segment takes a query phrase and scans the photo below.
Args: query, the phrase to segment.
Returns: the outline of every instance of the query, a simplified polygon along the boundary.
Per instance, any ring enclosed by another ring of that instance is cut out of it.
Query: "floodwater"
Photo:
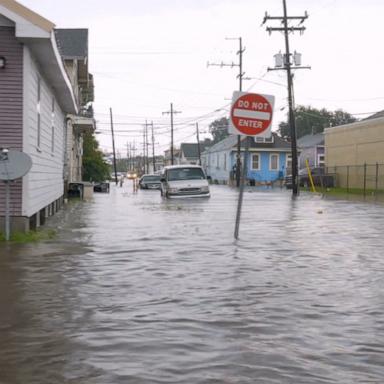
[[[245,192],[239,241],[233,239],[237,192],[225,186],[213,186],[211,199],[162,200],[158,191],[140,191],[134,194],[128,181],[122,188],[113,186],[110,194],[97,194],[92,203],[72,202],[48,222],[48,226],[58,227],[58,237],[37,244],[0,246],[0,384],[74,384],[229,383],[346,383],[384,383],[384,205],[326,200],[306,193],[293,202],[289,190],[253,190]]]

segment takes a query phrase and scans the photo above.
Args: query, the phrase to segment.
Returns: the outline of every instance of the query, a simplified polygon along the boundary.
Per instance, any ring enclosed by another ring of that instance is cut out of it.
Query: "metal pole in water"
[[[9,183],[10,183],[7,179],[5,182],[6,192],[5,211],[5,240],[8,241],[9,241],[10,237],[10,192]]]
[[[244,189],[245,178],[247,170],[247,162],[248,158],[249,142],[248,138],[247,136],[243,163],[243,171],[241,176],[238,203],[236,217],[235,231],[234,234],[235,239],[238,239],[239,233],[239,229],[241,213],[243,199]]]

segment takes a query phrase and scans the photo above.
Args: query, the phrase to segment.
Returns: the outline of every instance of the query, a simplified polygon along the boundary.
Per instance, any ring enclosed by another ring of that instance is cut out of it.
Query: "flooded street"
[[[113,186],[110,194],[96,194],[92,203],[72,202],[48,222],[48,227],[59,227],[56,238],[36,244],[0,246],[0,384],[29,384],[200,383],[383,383],[384,373],[384,205],[327,200],[304,193],[294,202],[289,191],[277,189],[245,191],[239,241],[233,239],[237,192],[225,186],[211,186],[211,199],[162,200],[159,191],[138,191],[135,195],[129,181],[121,188]]]

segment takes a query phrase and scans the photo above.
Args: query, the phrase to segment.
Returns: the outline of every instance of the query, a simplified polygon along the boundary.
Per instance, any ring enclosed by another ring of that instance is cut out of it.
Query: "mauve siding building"
[[[13,0],[0,0],[0,57],[5,58],[5,66],[0,69],[0,147],[24,152],[32,158],[32,167],[29,173],[21,179],[11,183],[11,205],[12,229],[25,231],[35,228],[44,222],[45,218],[58,210],[63,202],[66,149],[68,145],[68,131],[73,129],[73,120],[67,116],[77,116],[79,103],[66,70],[56,42],[54,24]],[[0,231],[4,230],[5,200],[5,190],[4,183],[0,181]]]

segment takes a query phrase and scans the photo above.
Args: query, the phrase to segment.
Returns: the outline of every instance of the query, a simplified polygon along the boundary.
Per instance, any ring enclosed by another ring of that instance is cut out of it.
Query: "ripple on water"
[[[382,383],[384,368],[383,238],[380,233],[384,223],[384,206],[326,200],[306,194],[293,202],[288,192],[279,190],[253,191],[245,194],[239,240],[234,242],[233,236],[237,194],[235,190],[224,186],[212,186],[212,198],[203,200],[192,199],[173,202],[162,200],[157,190],[132,193],[127,182],[122,188],[112,188],[110,195],[96,195],[93,203],[72,205],[53,218],[62,228],[56,239],[33,246],[16,246],[0,259],[0,382],[7,384],[19,383],[60,384],[66,382],[80,384],[133,383],[296,383]]]

